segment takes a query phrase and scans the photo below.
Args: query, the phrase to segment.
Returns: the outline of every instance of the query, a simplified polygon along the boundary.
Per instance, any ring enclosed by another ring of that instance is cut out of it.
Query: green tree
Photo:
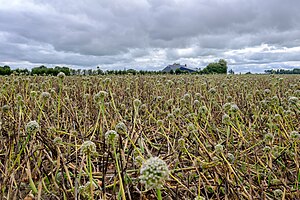
[[[103,75],[104,74],[103,69],[102,71],[98,65],[97,68],[97,75]]]
[[[70,69],[67,67],[63,67],[57,66],[54,68],[47,68],[46,66],[42,65],[39,67],[32,68],[31,73],[31,74],[42,75],[52,75],[56,76],[59,72],[63,72],[67,75],[70,75],[71,73]]]
[[[12,74],[12,71],[9,66],[6,65],[2,67],[0,65],[0,75],[8,75]]]
[[[221,59],[217,62],[213,63],[209,63],[202,71],[202,73],[207,74],[227,74],[227,68],[228,70],[227,63],[224,59]]]
[[[182,69],[181,71],[178,67],[175,71],[175,74],[182,74]]]
[[[137,71],[133,69],[129,69],[125,72],[128,74],[129,73],[133,75],[136,75],[137,73]]]

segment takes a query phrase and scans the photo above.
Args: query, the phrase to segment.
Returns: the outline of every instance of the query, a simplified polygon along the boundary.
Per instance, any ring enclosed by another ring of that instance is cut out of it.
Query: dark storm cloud
[[[56,0],[48,1],[44,0],[12,1],[0,0],[0,63],[14,63],[47,64],[51,65],[60,64],[78,67],[82,66],[91,67],[99,65],[106,69],[128,66],[150,69],[161,69],[164,65],[179,61],[195,67],[203,67],[208,63],[223,58],[227,59],[232,68],[240,67],[235,70],[241,71],[244,66],[246,70],[251,66],[255,66],[258,72],[259,67],[264,68],[269,64],[276,67],[287,66],[291,63],[295,66],[299,66],[300,26],[300,14],[297,10],[300,6],[300,0],[267,0],[263,1],[257,0],[163,0],[102,0],[76,1],[66,0],[62,1]]]

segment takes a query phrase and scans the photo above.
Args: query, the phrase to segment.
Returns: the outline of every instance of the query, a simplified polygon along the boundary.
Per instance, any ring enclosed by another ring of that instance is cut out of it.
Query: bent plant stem
[[[100,123],[100,119],[102,114],[103,123],[103,127],[105,122],[106,122],[105,113],[104,99],[101,99],[99,106],[99,110],[97,118],[95,127],[91,136],[90,138],[91,140],[94,136],[99,125],[100,133],[102,133],[103,132],[102,127]]]
[[[44,99],[41,106],[39,103],[38,105],[40,109],[40,110],[37,121],[39,123],[42,116],[45,103]]]
[[[62,79],[59,79],[59,93],[58,98],[57,113],[57,126],[59,130],[60,125],[59,120],[60,122],[60,115],[61,105],[61,101],[62,91],[63,83]]]
[[[138,112],[138,108],[135,107],[134,110],[134,118],[132,132],[132,137],[134,141],[135,139],[136,133],[134,132],[136,131],[134,131],[137,125]]]
[[[116,112],[122,121],[123,118],[116,106],[114,99],[112,90],[111,89],[110,87],[109,89],[109,93],[111,97],[112,106],[113,106],[115,112]]]
[[[97,118],[95,127],[93,132],[90,138],[91,141],[94,136],[99,125],[100,118],[102,113],[101,108],[99,109],[101,110],[99,110]],[[100,128],[101,130],[101,127]]]
[[[34,194],[37,194],[38,192],[37,188],[36,187],[32,178],[32,176],[30,166],[29,159],[27,162],[27,167],[26,172],[29,179],[30,187]]]
[[[93,186],[94,188],[93,182],[92,169],[91,156],[89,152],[88,155],[88,160],[89,174],[90,188],[90,192],[91,196],[90,199],[94,199],[93,192]]]
[[[103,100],[102,98],[100,107],[101,111],[103,120],[103,128],[105,125],[107,129],[109,127],[106,119],[105,113],[106,111],[104,110],[106,110],[105,106],[104,99]]]
[[[115,144],[113,144],[113,149],[116,163],[116,167],[118,172],[120,187],[120,189],[122,197],[123,200],[126,200],[125,192],[123,184],[122,175],[121,177],[121,172],[118,161],[118,153],[117,155]]]
[[[103,132],[104,124],[106,120],[105,117],[105,112],[104,99],[105,98],[101,99],[100,108],[100,110],[99,115],[101,111],[102,115],[103,121],[102,125],[99,124],[99,132],[101,136],[102,134],[103,146],[103,155],[105,155],[105,146],[106,148],[105,134]],[[102,173],[103,173],[102,180],[102,185],[103,199],[105,200],[106,198],[106,187],[105,183],[106,171],[106,164],[103,163],[105,163],[104,156],[102,162],[103,160]]]
[[[31,135],[32,134],[28,133],[26,140],[23,144],[21,149],[19,153],[18,152],[17,157],[16,159],[10,168],[9,172],[10,171],[13,170],[15,166],[17,163],[17,161],[20,165],[20,159],[22,154],[26,147],[26,146],[30,140],[31,136]]]
[[[162,200],[161,190],[158,188],[156,190],[157,198],[158,200]]]

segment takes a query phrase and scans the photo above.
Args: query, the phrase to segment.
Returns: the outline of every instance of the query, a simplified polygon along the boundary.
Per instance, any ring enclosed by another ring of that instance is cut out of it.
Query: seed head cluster
[[[94,95],[94,101],[97,103],[99,103],[105,99],[105,97],[109,94],[105,91],[100,91],[100,92]]]
[[[166,162],[161,159],[157,157],[151,157],[142,164],[140,171],[140,177],[139,177],[142,184],[145,184],[146,189],[156,189],[161,187],[164,183],[167,178],[168,178],[169,174],[169,170],[167,165]]]
[[[135,99],[133,102],[134,108],[138,109],[142,103],[141,102],[139,99]]]
[[[59,72],[57,76],[58,78],[63,79],[64,79],[66,75],[65,74],[64,72]]]
[[[5,114],[6,113],[10,110],[10,106],[9,105],[6,105],[2,106],[2,110]]]
[[[82,154],[89,155],[95,154],[96,152],[96,146],[94,142],[90,141],[86,141],[82,144],[81,149]]]
[[[27,124],[25,128],[26,129],[26,133],[30,134],[34,133],[38,131],[40,127],[38,123],[35,121],[31,121],[28,123]]]
[[[45,100],[49,99],[51,95],[50,94],[49,92],[42,92],[41,97],[44,101]]]
[[[116,128],[115,128],[117,132],[117,133],[122,134],[127,132],[127,126],[124,124],[126,123],[120,122],[116,125]]]
[[[215,150],[218,154],[219,153],[223,152],[224,148],[223,145],[219,144],[218,144],[216,145],[215,146]]]
[[[117,132],[114,130],[110,130],[105,133],[105,137],[108,142],[108,143],[113,144],[116,142],[119,136]]]

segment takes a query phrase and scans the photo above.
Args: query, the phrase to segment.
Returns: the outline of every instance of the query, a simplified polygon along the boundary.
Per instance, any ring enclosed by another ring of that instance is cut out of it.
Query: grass
[[[300,171],[299,167],[300,157],[299,149],[300,139],[300,75],[294,75],[222,75],[200,76],[196,75],[130,76],[50,77],[28,76],[12,76],[1,77],[0,102],[1,109],[0,114],[0,199],[29,199],[33,197],[39,199],[189,199],[300,199]],[[158,189],[146,190],[146,186],[139,179],[141,166],[149,157],[158,157],[167,163],[169,170],[169,176]],[[82,150],[82,144],[86,141],[91,141],[97,148],[85,154]],[[33,133],[26,131],[26,125],[34,119],[40,127]],[[105,135],[109,130],[115,130],[118,137],[110,141]]]

